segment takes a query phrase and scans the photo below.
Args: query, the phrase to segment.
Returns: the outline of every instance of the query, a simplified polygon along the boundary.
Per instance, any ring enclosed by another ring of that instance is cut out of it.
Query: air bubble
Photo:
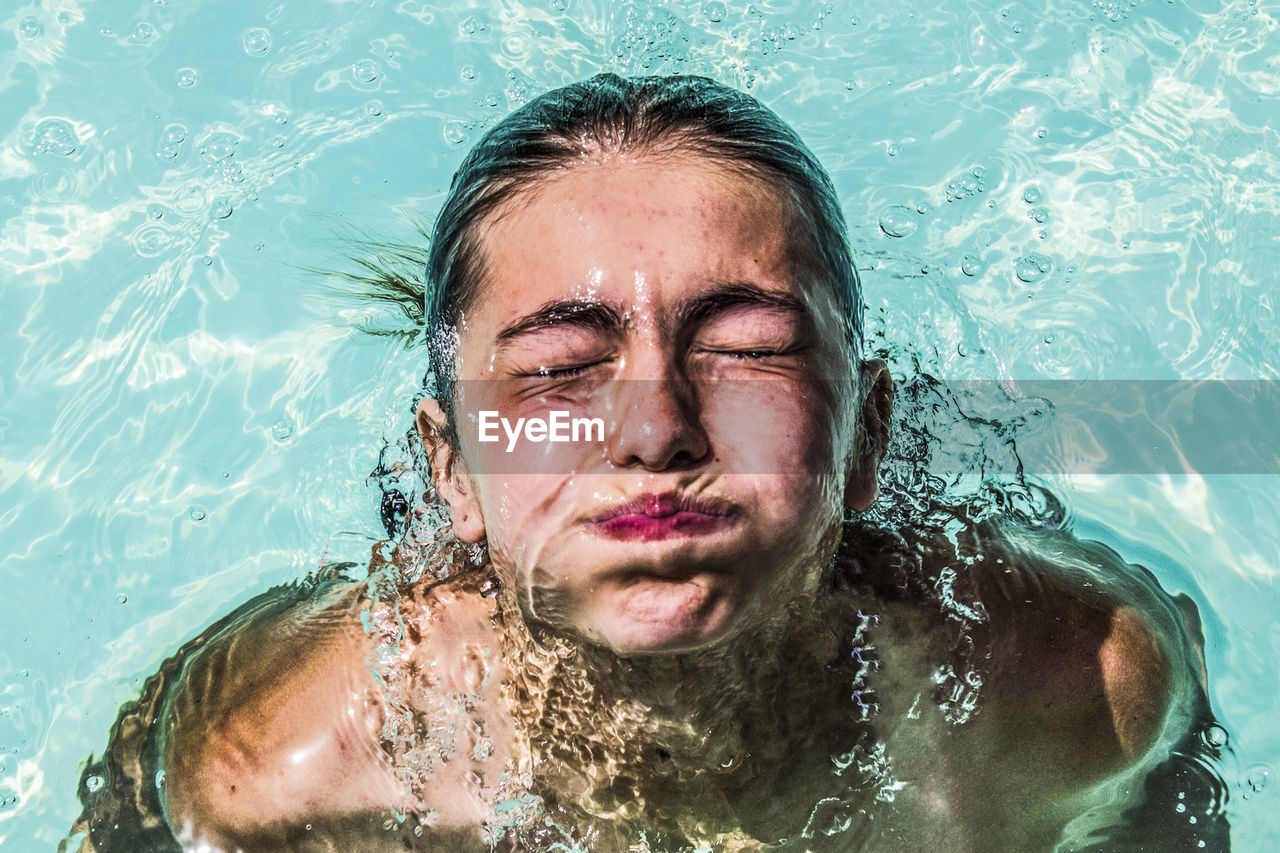
[[[895,143],[889,143],[886,147],[886,154],[890,157],[895,157],[899,155],[901,150],[899,145]]]
[[[204,521],[207,517],[207,511],[202,507],[197,505],[190,508],[188,514],[191,520],[198,523]]]
[[[382,102],[378,100],[374,100],[367,103],[365,107],[365,111],[367,115],[374,117],[380,116],[382,113],[384,108]]]
[[[1121,242],[1121,250],[1128,250],[1130,247],[1130,241],[1126,240]]]
[[[212,214],[215,219],[225,219],[231,216],[234,208],[231,202],[225,199],[221,199],[214,202],[212,209]]]
[[[163,137],[166,142],[177,145],[186,139],[187,130],[185,126],[180,124],[172,124],[166,127]]]
[[[1034,208],[1028,213],[1035,222],[1042,224],[1048,221],[1049,217],[1049,211],[1045,208]]]
[[[1043,342],[1046,344],[1051,344],[1055,341],[1055,336],[1051,333],[1043,336]]]
[[[459,146],[467,141],[467,135],[465,127],[461,121],[452,121],[446,123],[444,127],[443,134],[445,141],[449,144],[455,146]]]
[[[193,87],[198,81],[198,76],[195,69],[187,67],[180,69],[176,72],[176,77],[177,83],[180,87],[187,88]]]
[[[1216,749],[1221,749],[1227,746],[1229,739],[1228,731],[1220,725],[1216,724],[1211,724],[1202,729],[1201,736],[1205,744],[1210,747]]]
[[[1040,201],[1042,197],[1039,187],[1031,186],[1024,190],[1022,198],[1025,203],[1034,205]]]
[[[270,51],[272,44],[272,38],[270,32],[263,28],[254,28],[245,32],[242,41],[243,48],[246,54],[253,55],[263,55]]]
[[[1051,269],[1051,262],[1045,257],[1033,254],[1018,259],[1015,268],[1015,276],[1024,283],[1033,283],[1037,281]]]
[[[365,83],[372,83],[379,77],[379,67],[375,61],[367,59],[356,62],[352,67],[352,73],[357,81]]]
[[[273,438],[278,441],[284,441],[290,438],[293,434],[294,430],[294,426],[293,422],[286,418],[282,418],[275,421],[271,427],[271,433]]]
[[[152,220],[159,220],[163,218],[164,214],[164,208],[161,204],[151,203],[146,208],[146,216]]]
[[[728,12],[726,4],[718,0],[714,0],[704,6],[704,11],[708,19],[713,22],[722,22],[727,16]]]
[[[37,20],[33,17],[26,17],[19,23],[17,32],[21,38],[30,40],[38,38],[43,34],[43,29]]]
[[[128,600],[127,596],[124,593],[116,595],[115,599],[117,603],[122,605],[127,604]]]
[[[238,143],[237,138],[229,133],[219,132],[211,134],[204,139],[199,149],[206,163],[212,165],[234,157]]]
[[[931,209],[928,203],[922,202],[916,205],[916,210],[918,214],[923,215],[929,213]]]
[[[201,263],[206,266],[210,266],[213,264],[213,260],[212,256],[205,255],[201,259]]]
[[[273,147],[279,149],[284,147],[286,143],[285,137],[281,135],[275,135],[269,140],[269,144]]]
[[[459,28],[460,35],[468,36],[487,30],[487,24],[482,20],[475,16],[469,16],[460,23]]]
[[[73,126],[68,122],[61,119],[45,119],[36,125],[34,138],[33,155],[46,155],[69,156],[76,151],[79,141]]]
[[[477,75],[477,70],[474,66],[466,65],[461,68],[459,73],[462,80],[467,81],[472,81],[476,79]]]
[[[568,0],[551,0],[550,6],[555,11],[562,12],[567,10],[569,5]]]
[[[1035,134],[1037,138],[1042,139],[1047,138],[1048,132],[1046,128],[1041,127],[1036,130]]]
[[[888,208],[880,215],[879,224],[882,231],[890,237],[901,238],[909,236],[916,230],[917,225],[916,214],[911,208],[895,205]]]
[[[144,44],[149,43],[155,39],[158,34],[154,26],[146,22],[140,22],[134,28],[130,36],[130,41],[140,44]]]
[[[1256,793],[1260,793],[1268,786],[1270,771],[1264,767],[1256,767],[1251,770],[1247,777],[1246,782],[1252,791]]]
[[[963,274],[971,277],[979,275],[984,269],[984,264],[980,259],[972,255],[965,255],[962,259],[960,268]]]

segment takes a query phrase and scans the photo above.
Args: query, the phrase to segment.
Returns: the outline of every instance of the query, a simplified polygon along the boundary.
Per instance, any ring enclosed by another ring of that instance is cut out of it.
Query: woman
[[[825,172],[790,128],[752,98],[701,78],[600,77],[538,97],[495,127],[462,163],[431,238],[424,319],[432,356],[427,394],[416,414],[435,493],[447,510],[453,539],[482,553],[481,566],[437,581],[409,583],[392,598],[339,578],[261,596],[187,646],[123,715],[84,820],[92,843],[107,851],[129,823],[134,841],[223,850],[539,849],[638,850],[877,849],[1052,850],[1070,822],[1078,839],[1142,798],[1142,783],[1193,723],[1200,670],[1178,606],[1108,550],[1061,534],[957,514],[947,531],[892,534],[845,521],[876,499],[876,469],[887,443],[892,386],[883,362],[861,360],[861,299],[838,203]],[[583,425],[582,434],[552,441],[556,421]]]

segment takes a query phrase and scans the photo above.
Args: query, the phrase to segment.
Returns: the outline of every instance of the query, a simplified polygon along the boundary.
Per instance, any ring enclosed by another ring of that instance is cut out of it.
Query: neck
[[[583,643],[526,623],[512,594],[504,590],[497,596],[515,713],[530,740],[541,789],[559,792],[553,798],[562,810],[588,815],[614,814],[624,819],[689,812],[688,802],[697,799],[704,818],[708,810],[731,822],[736,791],[774,790],[781,777],[797,771],[800,754],[816,755],[826,767],[833,747],[823,738],[848,739],[849,726],[837,728],[818,719],[836,712],[849,720],[849,664],[856,664],[864,625],[854,596],[827,592],[818,598],[795,599],[767,622],[699,651],[622,657],[600,646]]]

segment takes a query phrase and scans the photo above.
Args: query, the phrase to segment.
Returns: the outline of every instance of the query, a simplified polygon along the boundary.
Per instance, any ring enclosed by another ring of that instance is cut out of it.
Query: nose
[[[609,460],[614,466],[655,471],[681,470],[696,467],[706,461],[711,452],[711,442],[701,422],[701,405],[696,385],[674,371],[655,364],[642,372],[643,378],[625,378],[618,380],[618,389],[614,400],[615,424],[607,446]]]

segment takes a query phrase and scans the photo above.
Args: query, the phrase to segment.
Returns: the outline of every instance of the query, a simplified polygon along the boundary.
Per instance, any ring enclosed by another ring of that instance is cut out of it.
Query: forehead
[[[770,289],[794,291],[797,254],[793,242],[797,218],[785,196],[768,182],[718,164],[686,156],[628,159],[617,157],[592,159],[536,182],[501,208],[480,231],[485,277],[472,313],[513,316],[539,304],[566,296],[633,301],[638,298],[659,304],[715,282],[748,282]]]

